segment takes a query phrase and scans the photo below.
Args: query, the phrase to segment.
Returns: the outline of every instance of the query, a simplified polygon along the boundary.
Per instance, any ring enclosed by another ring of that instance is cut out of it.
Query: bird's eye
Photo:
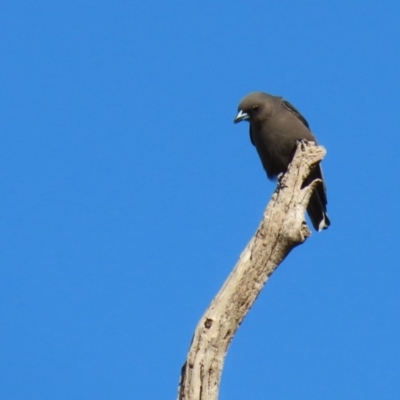
[[[260,106],[256,105],[252,107],[252,110],[255,112],[257,112],[259,108],[259,107]]]

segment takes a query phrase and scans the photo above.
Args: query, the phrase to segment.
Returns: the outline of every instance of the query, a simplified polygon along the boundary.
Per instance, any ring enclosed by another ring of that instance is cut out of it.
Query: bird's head
[[[236,123],[246,120],[257,123],[268,119],[271,114],[273,110],[272,96],[262,92],[253,92],[243,98],[238,107],[238,113],[233,122]]]

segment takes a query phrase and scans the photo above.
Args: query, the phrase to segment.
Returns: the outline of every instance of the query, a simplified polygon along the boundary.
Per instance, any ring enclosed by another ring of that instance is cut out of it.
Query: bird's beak
[[[236,123],[240,122],[244,120],[249,120],[250,118],[249,114],[244,112],[241,110],[239,110],[239,111],[233,122]]]

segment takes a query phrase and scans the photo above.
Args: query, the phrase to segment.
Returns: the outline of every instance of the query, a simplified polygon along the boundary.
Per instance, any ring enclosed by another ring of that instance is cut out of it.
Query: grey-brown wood
[[[325,149],[312,143],[299,143],[292,162],[287,171],[280,181],[265,211],[261,222],[256,232],[242,253],[236,265],[226,281],[200,320],[194,334],[186,362],[182,368],[178,396],[178,400],[217,400],[223,364],[228,347],[238,328],[260,293],[268,279],[293,248],[305,241],[311,233],[305,221],[305,213],[312,192],[319,180],[311,182],[308,186],[302,187],[313,166],[322,160],[326,153]]]

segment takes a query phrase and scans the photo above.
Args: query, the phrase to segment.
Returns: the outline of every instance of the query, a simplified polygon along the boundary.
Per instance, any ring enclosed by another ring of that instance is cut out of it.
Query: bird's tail
[[[330,226],[330,222],[329,218],[327,214],[327,202],[326,189],[320,165],[318,165],[310,174],[304,183],[304,187],[309,184],[316,179],[320,179],[322,181],[316,187],[310,199],[307,209],[310,219],[315,229],[319,231],[326,229]]]
[[[318,193],[318,186],[311,196],[307,210],[309,216],[313,226],[318,231],[322,231],[320,230],[327,229],[330,225],[330,221],[326,211],[326,205],[323,204]]]

